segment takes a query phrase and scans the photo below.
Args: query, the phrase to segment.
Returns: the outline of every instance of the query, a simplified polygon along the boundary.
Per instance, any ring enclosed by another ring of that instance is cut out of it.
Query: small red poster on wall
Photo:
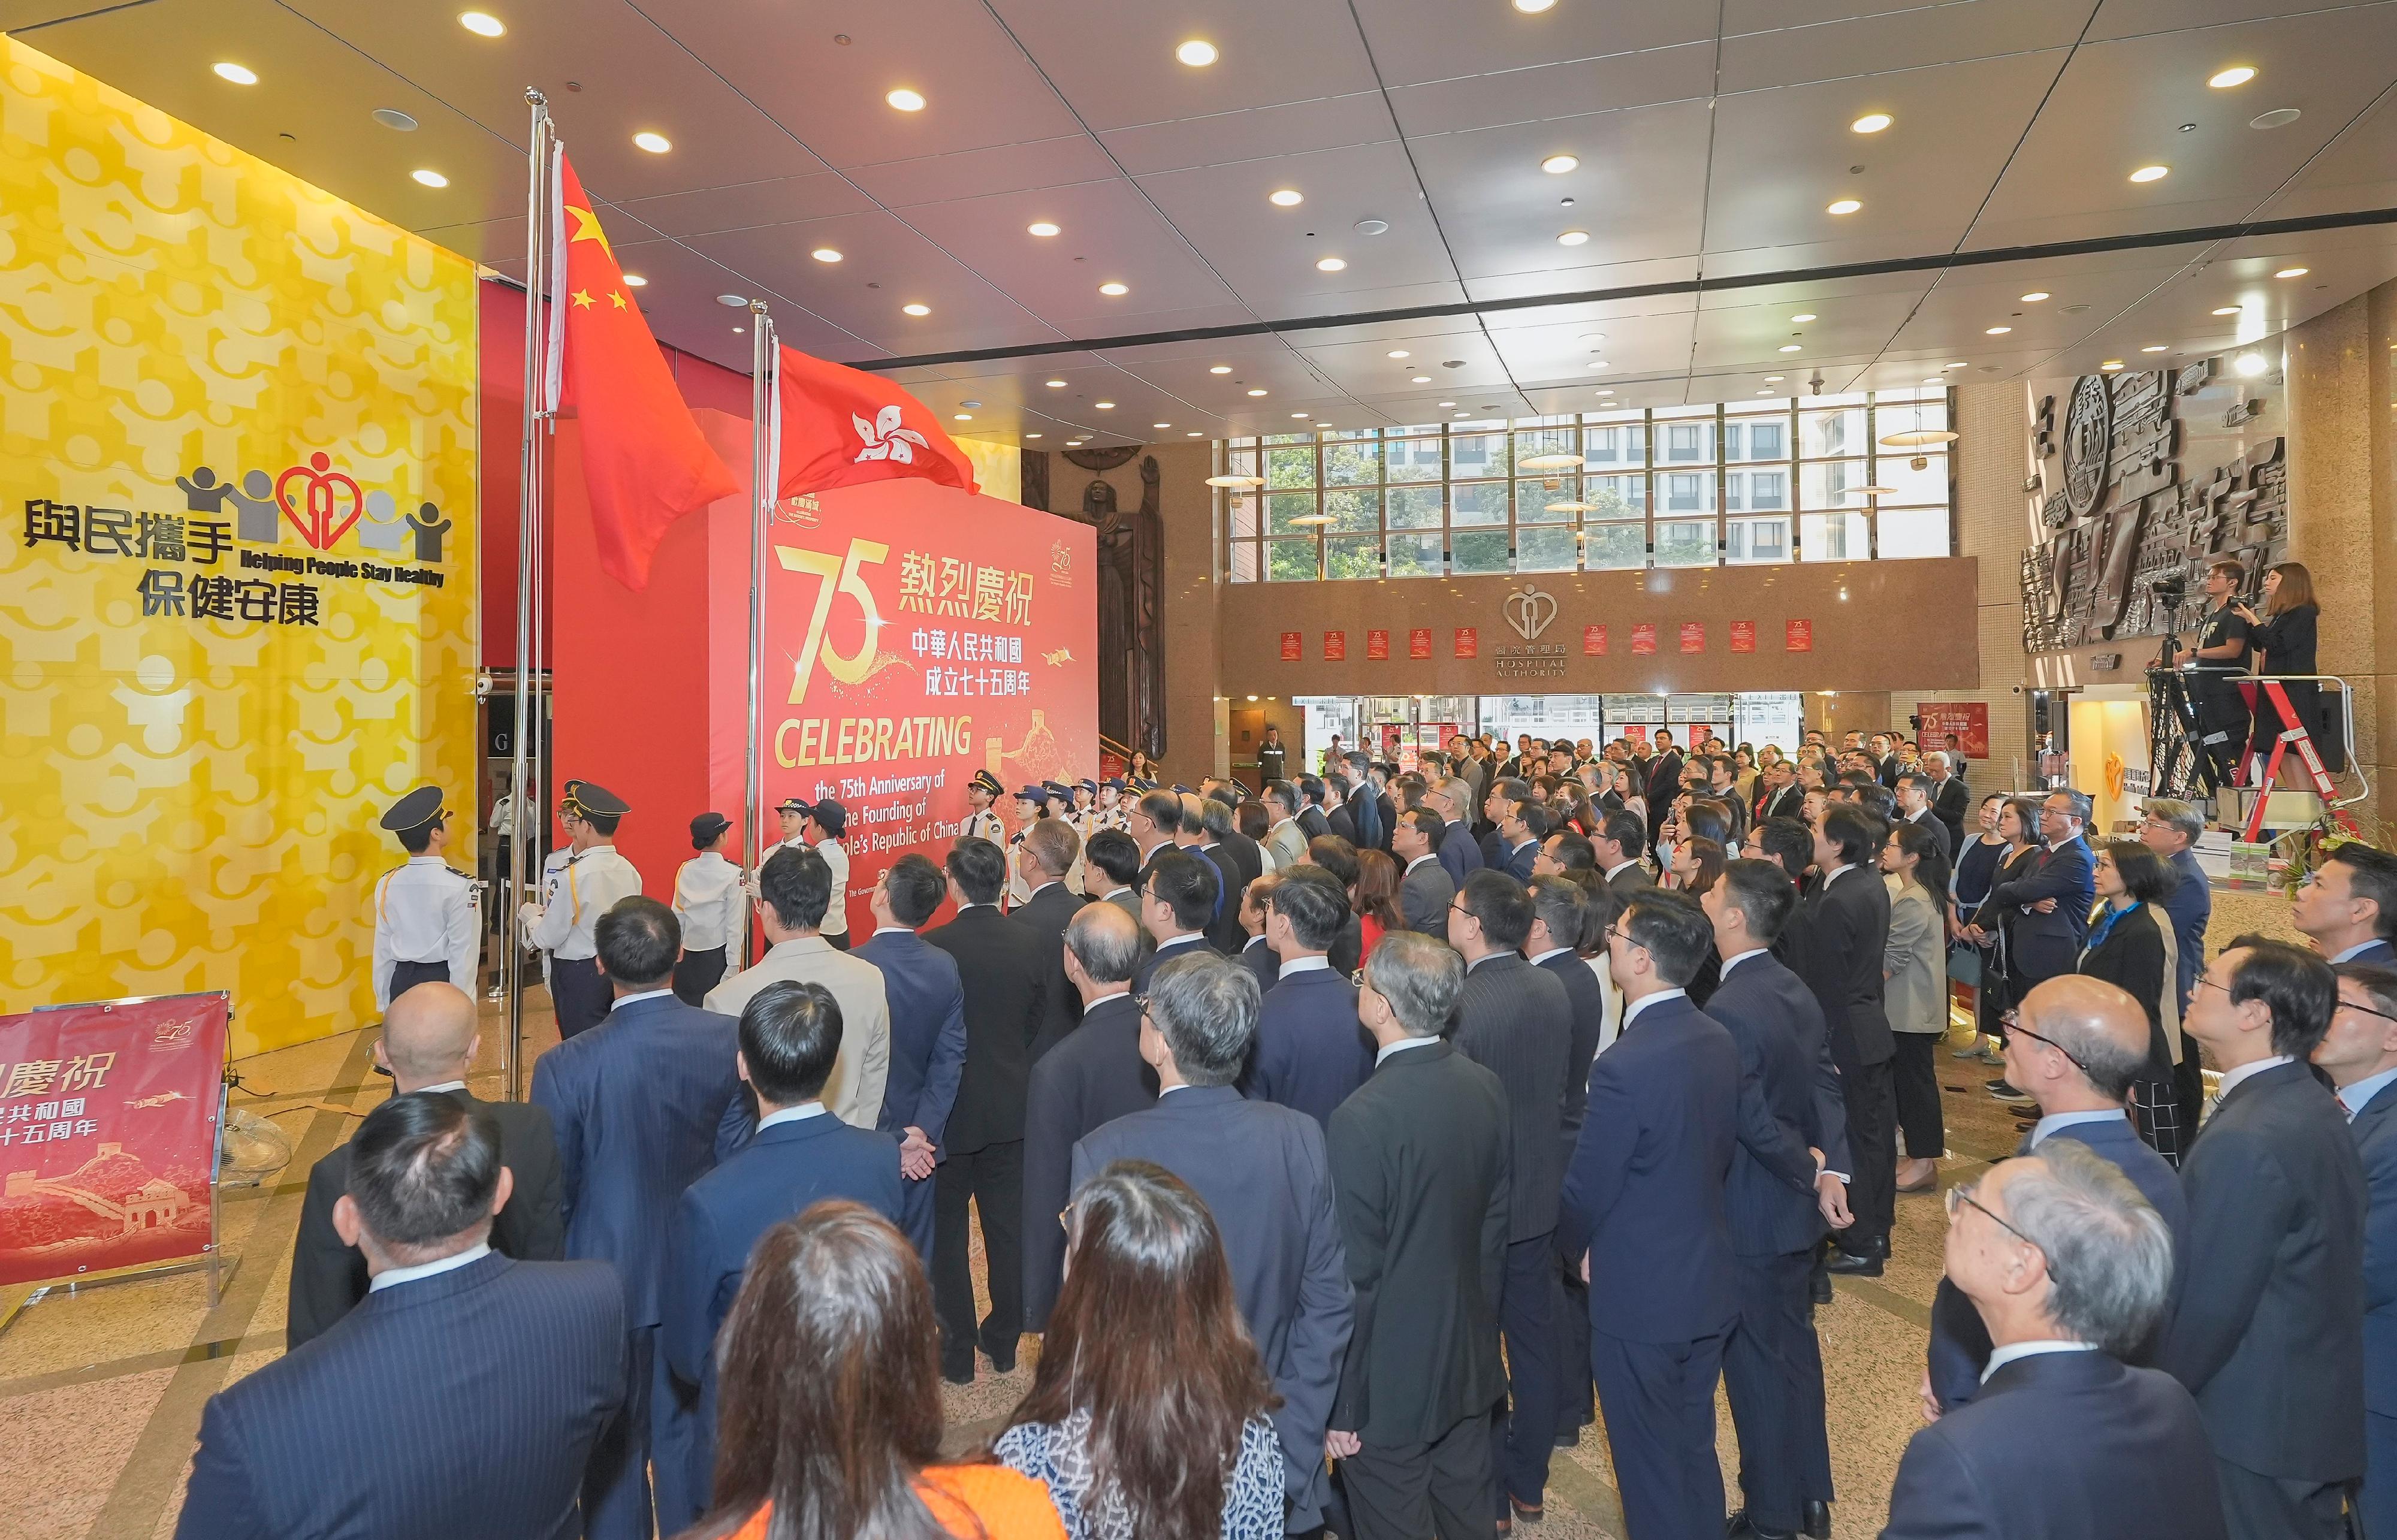
[[[1303,661],[1303,633],[1295,631],[1286,631],[1280,634],[1280,661],[1291,662]]]
[[[1328,631],[1323,634],[1323,661],[1346,661],[1346,631]]]
[[[1583,643],[1583,655],[1587,656],[1604,656],[1608,654],[1608,627],[1604,624],[1585,625]]]
[[[1794,652],[1812,652],[1812,624],[1811,620],[1791,620],[1787,623],[1785,650]]]
[[[1638,623],[1632,626],[1632,653],[1637,656],[1652,655],[1656,651],[1657,636],[1657,626],[1653,623]]]
[[[1426,627],[1411,628],[1410,636],[1410,658],[1415,660],[1429,660],[1432,655],[1432,630]]]
[[[1706,627],[1704,622],[1684,622],[1680,628],[1680,650],[1683,653],[1703,653],[1706,649]]]
[[[1453,632],[1453,656],[1462,659],[1478,658],[1478,627],[1458,627]]]
[[[1733,621],[1730,626],[1730,649],[1733,653],[1753,653],[1756,649],[1756,623],[1752,621]]]
[[[1985,759],[1989,757],[1988,705],[1976,703],[1918,703],[1915,709],[1920,721],[1918,739],[1924,751],[1946,751],[1948,738],[1955,737],[1957,750],[1966,757]]]
[[[1386,628],[1367,631],[1367,658],[1372,661],[1386,661],[1389,657],[1389,633]]]

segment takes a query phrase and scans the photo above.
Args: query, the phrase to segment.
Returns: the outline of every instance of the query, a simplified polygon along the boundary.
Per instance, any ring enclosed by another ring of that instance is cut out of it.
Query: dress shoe
[[[961,1368],[944,1362],[942,1369],[942,1376],[946,1383],[956,1386],[971,1386],[975,1380],[975,1366],[970,1361]]]
[[[1578,1446],[1580,1440],[1580,1429],[1576,1426],[1560,1426],[1553,1438],[1552,1444],[1555,1449],[1562,1450],[1574,1448]]]
[[[1988,1089],[1996,1099],[2013,1105],[2031,1105],[2035,1100],[2029,1093],[2013,1086],[2001,1078],[1989,1083]]]
[[[1827,1306],[1833,1303],[1833,1290],[1829,1274],[1818,1265],[1810,1275],[1810,1295],[1812,1304],[1818,1306]]]
[[[1868,1242],[1861,1250],[1852,1251],[1842,1244],[1834,1244],[1822,1264],[1824,1272],[1843,1276],[1875,1278],[1882,1276],[1884,1262],[1888,1254],[1888,1243],[1885,1237]]]
[[[1805,1520],[1803,1533],[1813,1540],[1831,1540],[1832,1532],[1829,1504],[1824,1500],[1809,1499],[1804,1506]]]
[[[1746,1508],[1732,1511],[1726,1521],[1726,1540],[1795,1540],[1796,1532],[1767,1529],[1757,1525],[1750,1519]]]

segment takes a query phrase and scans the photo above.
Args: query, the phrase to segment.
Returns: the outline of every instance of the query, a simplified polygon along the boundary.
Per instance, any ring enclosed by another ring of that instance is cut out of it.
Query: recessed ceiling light
[[[2021,295],[2020,300],[2024,302],[2037,302],[2045,301],[2051,297],[2050,292],[2034,290]]]
[[[953,420],[959,422],[970,422],[974,420],[970,413],[959,412],[953,415]]]
[[[1955,361],[1943,366],[1944,369],[1950,370],[1965,368],[1969,367],[1965,361]]]
[[[1851,124],[1852,131],[1861,134],[1877,133],[1888,127],[1894,121],[1890,114],[1883,113],[1873,113],[1863,115]]]
[[[502,35],[505,31],[504,25],[496,18],[485,12],[470,10],[460,14],[458,18],[460,24],[469,31],[483,37],[493,38]]]
[[[1303,194],[1294,189],[1284,188],[1275,191],[1268,195],[1268,201],[1276,206],[1284,208],[1294,207],[1303,202]]]
[[[1187,67],[1201,68],[1214,64],[1220,56],[1218,48],[1211,42],[1201,39],[1189,39],[1179,44],[1174,50],[1176,60]]]
[[[1604,388],[1596,392],[1596,395],[1600,397],[1612,396],[1616,394],[1614,390],[1611,388]]]
[[[633,273],[625,273],[622,275],[627,287],[637,288],[646,287],[649,281],[644,275]]]
[[[1436,404],[1442,408],[1448,408],[1456,407],[1457,403],[1453,400],[1445,400]]]
[[[435,170],[428,168],[420,168],[411,172],[412,180],[428,188],[437,189],[445,187],[449,183],[447,176]]]
[[[731,329],[735,335],[744,335],[746,331],[746,327],[736,327]]]
[[[2241,306],[2220,306],[2212,310],[2211,314],[2216,316],[2228,316],[2239,315],[2241,311]]]
[[[1294,420],[1304,420],[1307,418],[1309,414],[1302,411],[1291,413],[1291,417]]]
[[[2101,370],[2111,371],[2118,371],[2124,368],[2124,362],[2119,359],[2106,360],[2100,365]]]
[[[255,72],[243,65],[229,61],[221,61],[213,65],[213,73],[229,83],[245,86],[257,84],[258,77]]]
[[[2264,374],[2270,368],[2266,358],[2258,354],[2246,353],[2239,355],[2234,361],[2234,372],[2243,378],[2253,378]]]
[[[1039,438],[1045,436],[1041,432],[1035,431],[1033,432],[1028,432],[1023,435],[1027,438]]]
[[[2168,351],[2168,344],[2154,344],[2142,347],[2140,351],[2146,354],[2154,354]]]
[[[1159,422],[1152,423],[1153,429],[1170,429],[1172,425],[1170,422]]]
[[[1540,164],[1542,171],[1551,174],[1565,174],[1576,169],[1579,164],[1578,157],[1569,154],[1559,154],[1547,157]]]
[[[836,263],[843,260],[842,254],[839,250],[826,247],[813,249],[810,254],[813,260],[825,263]]]
[[[1067,447],[1080,447],[1086,440],[1078,438],[1065,440]]]
[[[1569,247],[1575,247],[1587,243],[1589,238],[1587,232],[1575,229],[1561,233],[1556,238],[1559,245]]]
[[[1604,359],[1592,359],[1585,366],[1590,370],[1601,370],[1611,368],[1611,363]]]
[[[637,148],[651,154],[664,154],[671,150],[673,144],[663,136],[652,131],[642,131],[633,136],[633,141]]]
[[[1985,334],[1992,336],[2004,335],[2011,332],[2011,327],[2002,325],[1985,328]]]
[[[912,113],[923,110],[927,103],[926,100],[920,93],[909,88],[901,87],[893,89],[886,94],[886,102],[892,108],[902,112]]]
[[[1128,285],[1119,282],[1112,281],[1099,285],[1099,293],[1111,297],[1118,297],[1128,294],[1129,290]]]
[[[2252,129],[2262,130],[2275,129],[2297,121],[2302,114],[2299,109],[2284,107],[2269,111],[2251,120],[2248,125]]]
[[[1317,261],[1315,265],[1319,271],[1330,273],[1343,271],[1346,265],[1345,260],[1335,256],[1327,256]]]
[[[1252,388],[1246,392],[1250,397],[1265,397],[1268,393],[1265,388]]]
[[[959,401],[958,406],[967,408],[980,408],[984,404],[981,400],[969,398]]]
[[[728,308],[745,309],[750,301],[745,296],[730,293],[721,293],[715,298],[717,303]]]
[[[1067,382],[1062,379],[1051,379],[1044,382],[1047,388],[1057,389],[1066,387]]]
[[[1404,349],[1389,350],[1385,356],[1393,359],[1401,359],[1411,356],[1410,351]]]
[[[1847,215],[1857,211],[1862,208],[1860,200],[1850,198],[1834,201],[1827,207],[1827,212],[1835,215]]]
[[[1034,222],[1027,227],[1027,233],[1037,237],[1053,237],[1061,233],[1061,227],[1053,221],[1041,221]]]
[[[1459,410],[1452,414],[1453,418],[1457,419],[1465,419],[1469,415],[1466,411]]]
[[[1185,436],[1198,437],[1204,437],[1203,432],[1196,430],[1185,431]]]
[[[1557,0],[1512,0],[1514,7],[1520,12],[1527,14],[1539,14],[1552,8]]]
[[[1801,351],[1801,344],[1782,344],[1777,351],[1785,354],[1792,354]]]
[[[2129,180],[2136,183],[2143,183],[2160,181],[2169,173],[2169,167],[2159,164],[2141,167],[2129,174]]]
[[[1426,375],[1416,375],[1411,377],[1410,382],[1416,383],[1429,382],[1430,377]]]
[[[918,302],[903,305],[903,313],[911,316],[922,316],[931,315],[931,306]]]
[[[1923,380],[1922,384],[1929,386],[1944,385],[1944,378],[1940,376],[1933,376]]]
[[[1801,313],[1791,316],[1790,319],[1793,324],[1803,324],[1812,322],[1817,319],[1817,315],[1814,313]]]
[[[418,120],[409,114],[396,109],[385,107],[373,110],[368,115],[382,126],[398,132],[413,132],[419,127]]]
[[[1218,365],[1211,367],[1209,373],[1218,375],[1230,373],[1230,366]]]
[[[1761,388],[1754,393],[1760,396],[1769,396],[1774,394],[1770,388]]]
[[[2294,266],[2276,271],[2273,275],[2277,278],[2292,278],[2306,275],[2310,270],[2306,266]]]
[[[1761,377],[1768,383],[1775,383],[1783,382],[1787,377],[1778,375]]]
[[[2209,77],[2207,84],[2212,87],[2219,89],[2231,88],[2244,84],[2256,77],[2257,71],[2253,67],[2242,65],[2227,68]]]
[[[1111,401],[1099,401],[1092,403],[1097,409],[1113,409],[1116,404]]]

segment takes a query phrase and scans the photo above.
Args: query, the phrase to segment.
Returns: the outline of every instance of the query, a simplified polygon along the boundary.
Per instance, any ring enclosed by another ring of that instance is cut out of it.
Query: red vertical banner
[[[1756,623],[1752,621],[1733,621],[1730,625],[1730,649],[1734,654],[1753,653],[1756,649],[1757,631]]]
[[[1608,626],[1603,623],[1586,625],[1584,629],[1583,652],[1585,656],[1608,656],[1609,640]]]
[[[1303,633],[1295,631],[1286,631],[1280,634],[1280,660],[1286,662],[1303,662]]]
[[[1706,627],[1704,622],[1684,622],[1680,628],[1680,650],[1683,653],[1703,653],[1706,649]]]
[[[1432,655],[1432,630],[1427,627],[1417,627],[1410,630],[1409,655],[1411,660],[1429,660]]]
[[[1792,652],[1812,652],[1812,620],[1791,620],[1787,623],[1785,650]]]
[[[1322,657],[1324,661],[1346,661],[1346,631],[1328,631],[1322,634]]]
[[[1656,651],[1657,638],[1657,626],[1653,623],[1636,623],[1632,628],[1632,651],[1635,656],[1652,655]]]
[[[1473,659],[1478,657],[1478,627],[1460,627],[1454,629],[1453,656],[1461,659]]]
[[[211,1189],[217,1160],[221,1075],[230,1019],[229,997],[221,992],[107,1004],[70,1005],[0,1017],[0,1158],[5,1158],[6,1192],[0,1199],[0,1285],[74,1279],[125,1267],[204,1258],[213,1247]]]
[[[1390,635],[1387,629],[1369,629],[1366,635],[1367,642],[1366,657],[1370,661],[1386,661],[1390,654]]]

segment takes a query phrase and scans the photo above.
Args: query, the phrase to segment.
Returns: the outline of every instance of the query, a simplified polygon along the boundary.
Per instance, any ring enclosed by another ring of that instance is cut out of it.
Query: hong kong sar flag
[[[666,529],[678,517],[741,491],[742,485],[707,444],[674,383],[670,370],[623,276],[591,202],[561,150],[557,167],[562,219],[554,224],[552,379],[562,386],[556,406],[580,421],[583,476],[601,569],[631,590],[646,588],[652,556]]]
[[[780,356],[780,494],[787,497],[894,477],[917,476],[971,493],[979,489],[970,461],[940,426],[931,411],[898,384],[882,377],[783,348]]]

